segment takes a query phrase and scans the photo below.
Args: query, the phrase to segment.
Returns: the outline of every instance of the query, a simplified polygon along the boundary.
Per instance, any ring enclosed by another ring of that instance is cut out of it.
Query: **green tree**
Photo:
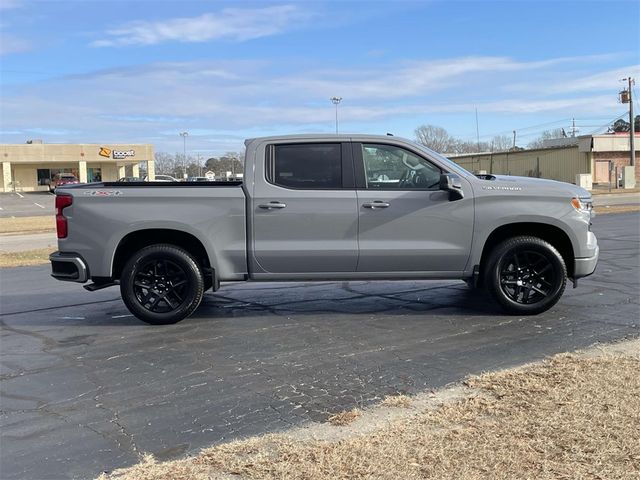
[[[213,157],[206,160],[205,165],[205,169],[208,171],[212,171],[216,174],[216,178],[223,178],[226,176],[226,172],[232,172],[232,175],[243,173],[244,168],[241,160],[239,159],[243,158],[240,153],[234,152],[228,152],[219,158]]]
[[[630,126],[629,122],[628,122],[623,119],[618,119],[611,125],[610,129],[614,132],[630,132]],[[640,115],[634,116],[634,132],[638,133],[640,130]]]

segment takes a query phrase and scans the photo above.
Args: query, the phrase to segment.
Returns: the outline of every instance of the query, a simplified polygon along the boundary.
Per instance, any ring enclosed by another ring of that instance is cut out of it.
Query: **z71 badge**
[[[122,194],[122,192],[117,190],[95,190],[91,191],[85,191],[84,194],[86,195],[103,197],[104,196],[118,196]]]

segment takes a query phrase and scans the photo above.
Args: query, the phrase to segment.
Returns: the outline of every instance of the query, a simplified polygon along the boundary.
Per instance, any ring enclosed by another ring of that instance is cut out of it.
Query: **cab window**
[[[428,189],[438,190],[442,170],[425,159],[403,148],[391,145],[375,144],[362,144],[362,156],[364,164],[367,189],[391,189],[408,190],[417,189],[422,190]]]
[[[282,187],[298,189],[342,189],[342,154],[340,143],[305,143],[303,144],[292,144],[270,145],[267,150],[266,176],[269,182]]]

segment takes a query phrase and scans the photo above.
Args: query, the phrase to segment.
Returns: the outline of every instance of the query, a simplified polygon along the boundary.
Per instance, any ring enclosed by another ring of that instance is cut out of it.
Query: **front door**
[[[353,143],[359,211],[359,251],[358,272],[460,272],[464,270],[470,253],[473,228],[473,201],[471,189],[467,181],[462,179],[465,198],[450,202],[448,192],[439,190],[440,174],[444,171],[436,163],[400,146],[381,144]]]
[[[610,176],[610,161],[595,161],[595,176],[594,183],[608,183],[610,180],[609,176]]]
[[[257,155],[252,205],[255,272],[259,276],[267,274],[312,274],[338,272],[355,272],[358,253],[357,235],[358,207],[353,178],[353,165],[350,144],[337,142],[319,143],[297,143],[267,145],[263,156]]]

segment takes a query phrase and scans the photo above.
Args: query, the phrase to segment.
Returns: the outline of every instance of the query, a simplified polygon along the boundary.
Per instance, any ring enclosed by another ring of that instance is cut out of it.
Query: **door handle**
[[[260,203],[259,208],[268,210],[275,209],[282,209],[286,207],[286,204],[278,201],[273,201],[267,204],[261,204]]]
[[[385,202],[381,201],[373,201],[375,202],[368,203],[364,203],[363,206],[364,208],[375,209],[382,208],[386,208],[390,207],[390,203]]]

